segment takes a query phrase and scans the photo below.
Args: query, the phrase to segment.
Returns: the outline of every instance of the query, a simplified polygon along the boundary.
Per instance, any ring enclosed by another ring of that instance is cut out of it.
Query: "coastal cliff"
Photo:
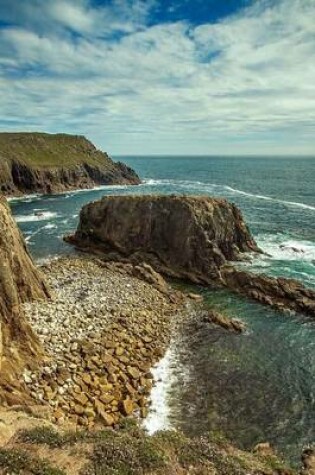
[[[83,136],[60,134],[30,133],[0,133],[0,192],[6,196],[33,193],[50,193],[83,188],[91,188],[97,185],[130,184],[139,184],[140,180],[137,174],[130,168],[120,162],[114,162],[107,154],[96,149],[94,145]]]
[[[22,236],[11,215],[10,210],[4,198],[0,196],[0,321],[1,325],[0,330],[0,400],[2,395],[1,389],[9,389],[16,385],[16,374],[27,364],[34,365],[37,357],[43,353],[38,339],[27,322],[21,307],[21,303],[37,299],[46,299],[49,295],[49,290],[41,274],[35,267],[27,250]]]
[[[118,253],[121,258],[148,262],[158,271],[166,275],[189,280],[196,283],[210,284],[219,279],[221,266],[228,261],[240,259],[244,252],[254,251],[260,252],[247,227],[238,208],[224,199],[192,196],[110,196],[84,206],[81,212],[79,225],[75,235],[68,239],[78,246],[95,250]]]

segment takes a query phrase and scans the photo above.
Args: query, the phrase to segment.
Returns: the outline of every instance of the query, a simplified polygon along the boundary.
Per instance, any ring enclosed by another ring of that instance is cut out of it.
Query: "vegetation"
[[[14,475],[67,475],[64,471],[58,468],[52,467],[49,462],[44,460],[33,457],[23,450],[17,449],[10,449],[0,448],[0,474],[2,469],[8,471],[8,473],[14,473]]]
[[[17,161],[30,167],[38,168],[65,167],[69,168],[84,163],[96,167],[101,167],[112,164],[110,158],[104,153],[96,149],[92,143],[82,136],[62,134],[30,133],[0,133],[0,170],[6,162],[13,160]]]
[[[81,431],[60,433],[53,429],[45,427],[41,427],[21,432],[16,439],[16,443],[24,448],[29,444],[33,454],[36,446],[46,446],[49,454],[49,450],[70,451],[74,455],[85,453],[85,463],[76,474],[81,475],[170,475],[179,473],[184,474],[249,475],[287,475],[296,473],[287,469],[281,461],[275,456],[265,457],[236,449],[220,435],[211,433],[204,437],[188,438],[180,433],[172,431],[159,432],[153,436],[147,436],[141,428],[131,420],[126,420],[121,426],[119,430],[106,429],[96,432]],[[64,473],[48,466],[42,465],[44,461],[38,461],[27,474],[59,475]],[[10,459],[10,467],[20,471],[21,461],[18,452],[14,452]],[[45,467],[46,471],[36,472],[38,466]]]

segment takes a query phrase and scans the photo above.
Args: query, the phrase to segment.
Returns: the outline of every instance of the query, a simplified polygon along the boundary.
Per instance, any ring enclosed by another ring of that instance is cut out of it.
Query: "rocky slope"
[[[20,306],[22,302],[49,297],[49,291],[41,275],[35,267],[27,250],[21,234],[11,215],[10,210],[4,197],[0,197],[0,321],[1,325],[0,330],[0,401],[1,399],[1,388],[11,391],[16,383],[16,373],[26,364],[32,364],[36,362],[36,357],[41,354],[41,347],[39,341],[26,321]]]
[[[111,196],[85,206],[81,212],[79,225],[75,235],[68,239],[79,247],[114,253],[135,261],[145,261],[152,265],[156,270],[172,277],[187,279],[196,283],[209,284],[219,279],[219,268],[228,261],[239,259],[244,252],[259,250],[246,225],[238,208],[225,200],[206,197],[178,196]]]
[[[136,173],[124,164],[119,162],[113,162],[107,154],[96,149],[85,137],[62,134],[28,133],[0,133],[0,192],[6,195],[14,195],[32,193],[49,193],[81,188],[91,188],[97,185],[124,184],[139,184],[140,180]]]
[[[232,266],[227,266],[227,262],[241,259],[247,251],[260,252],[244,221],[240,211],[236,206],[223,199],[217,199],[206,197],[180,196],[111,196],[85,206],[81,212],[79,225],[75,234],[67,238],[68,242],[75,244],[79,248],[105,254],[108,259],[123,259],[135,262],[148,262],[158,271],[168,276],[184,279],[195,283],[224,285],[237,292],[241,293],[262,303],[282,309],[289,309],[306,313],[315,316],[315,291],[306,288],[299,282],[289,279],[274,278],[238,270]]]

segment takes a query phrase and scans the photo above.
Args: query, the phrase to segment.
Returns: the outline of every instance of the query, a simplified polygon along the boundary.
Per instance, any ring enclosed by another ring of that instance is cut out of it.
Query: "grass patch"
[[[31,456],[25,451],[17,449],[6,449],[0,448],[0,469],[5,469],[12,473],[16,475],[67,475],[64,471],[57,468],[53,467],[46,461],[41,459],[37,459]]]

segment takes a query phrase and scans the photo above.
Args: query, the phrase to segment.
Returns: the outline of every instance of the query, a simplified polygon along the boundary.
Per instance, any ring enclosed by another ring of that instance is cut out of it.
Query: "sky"
[[[0,131],[30,131],[59,132],[85,135],[99,147],[113,155],[243,155],[315,155],[315,0],[0,0]]]

